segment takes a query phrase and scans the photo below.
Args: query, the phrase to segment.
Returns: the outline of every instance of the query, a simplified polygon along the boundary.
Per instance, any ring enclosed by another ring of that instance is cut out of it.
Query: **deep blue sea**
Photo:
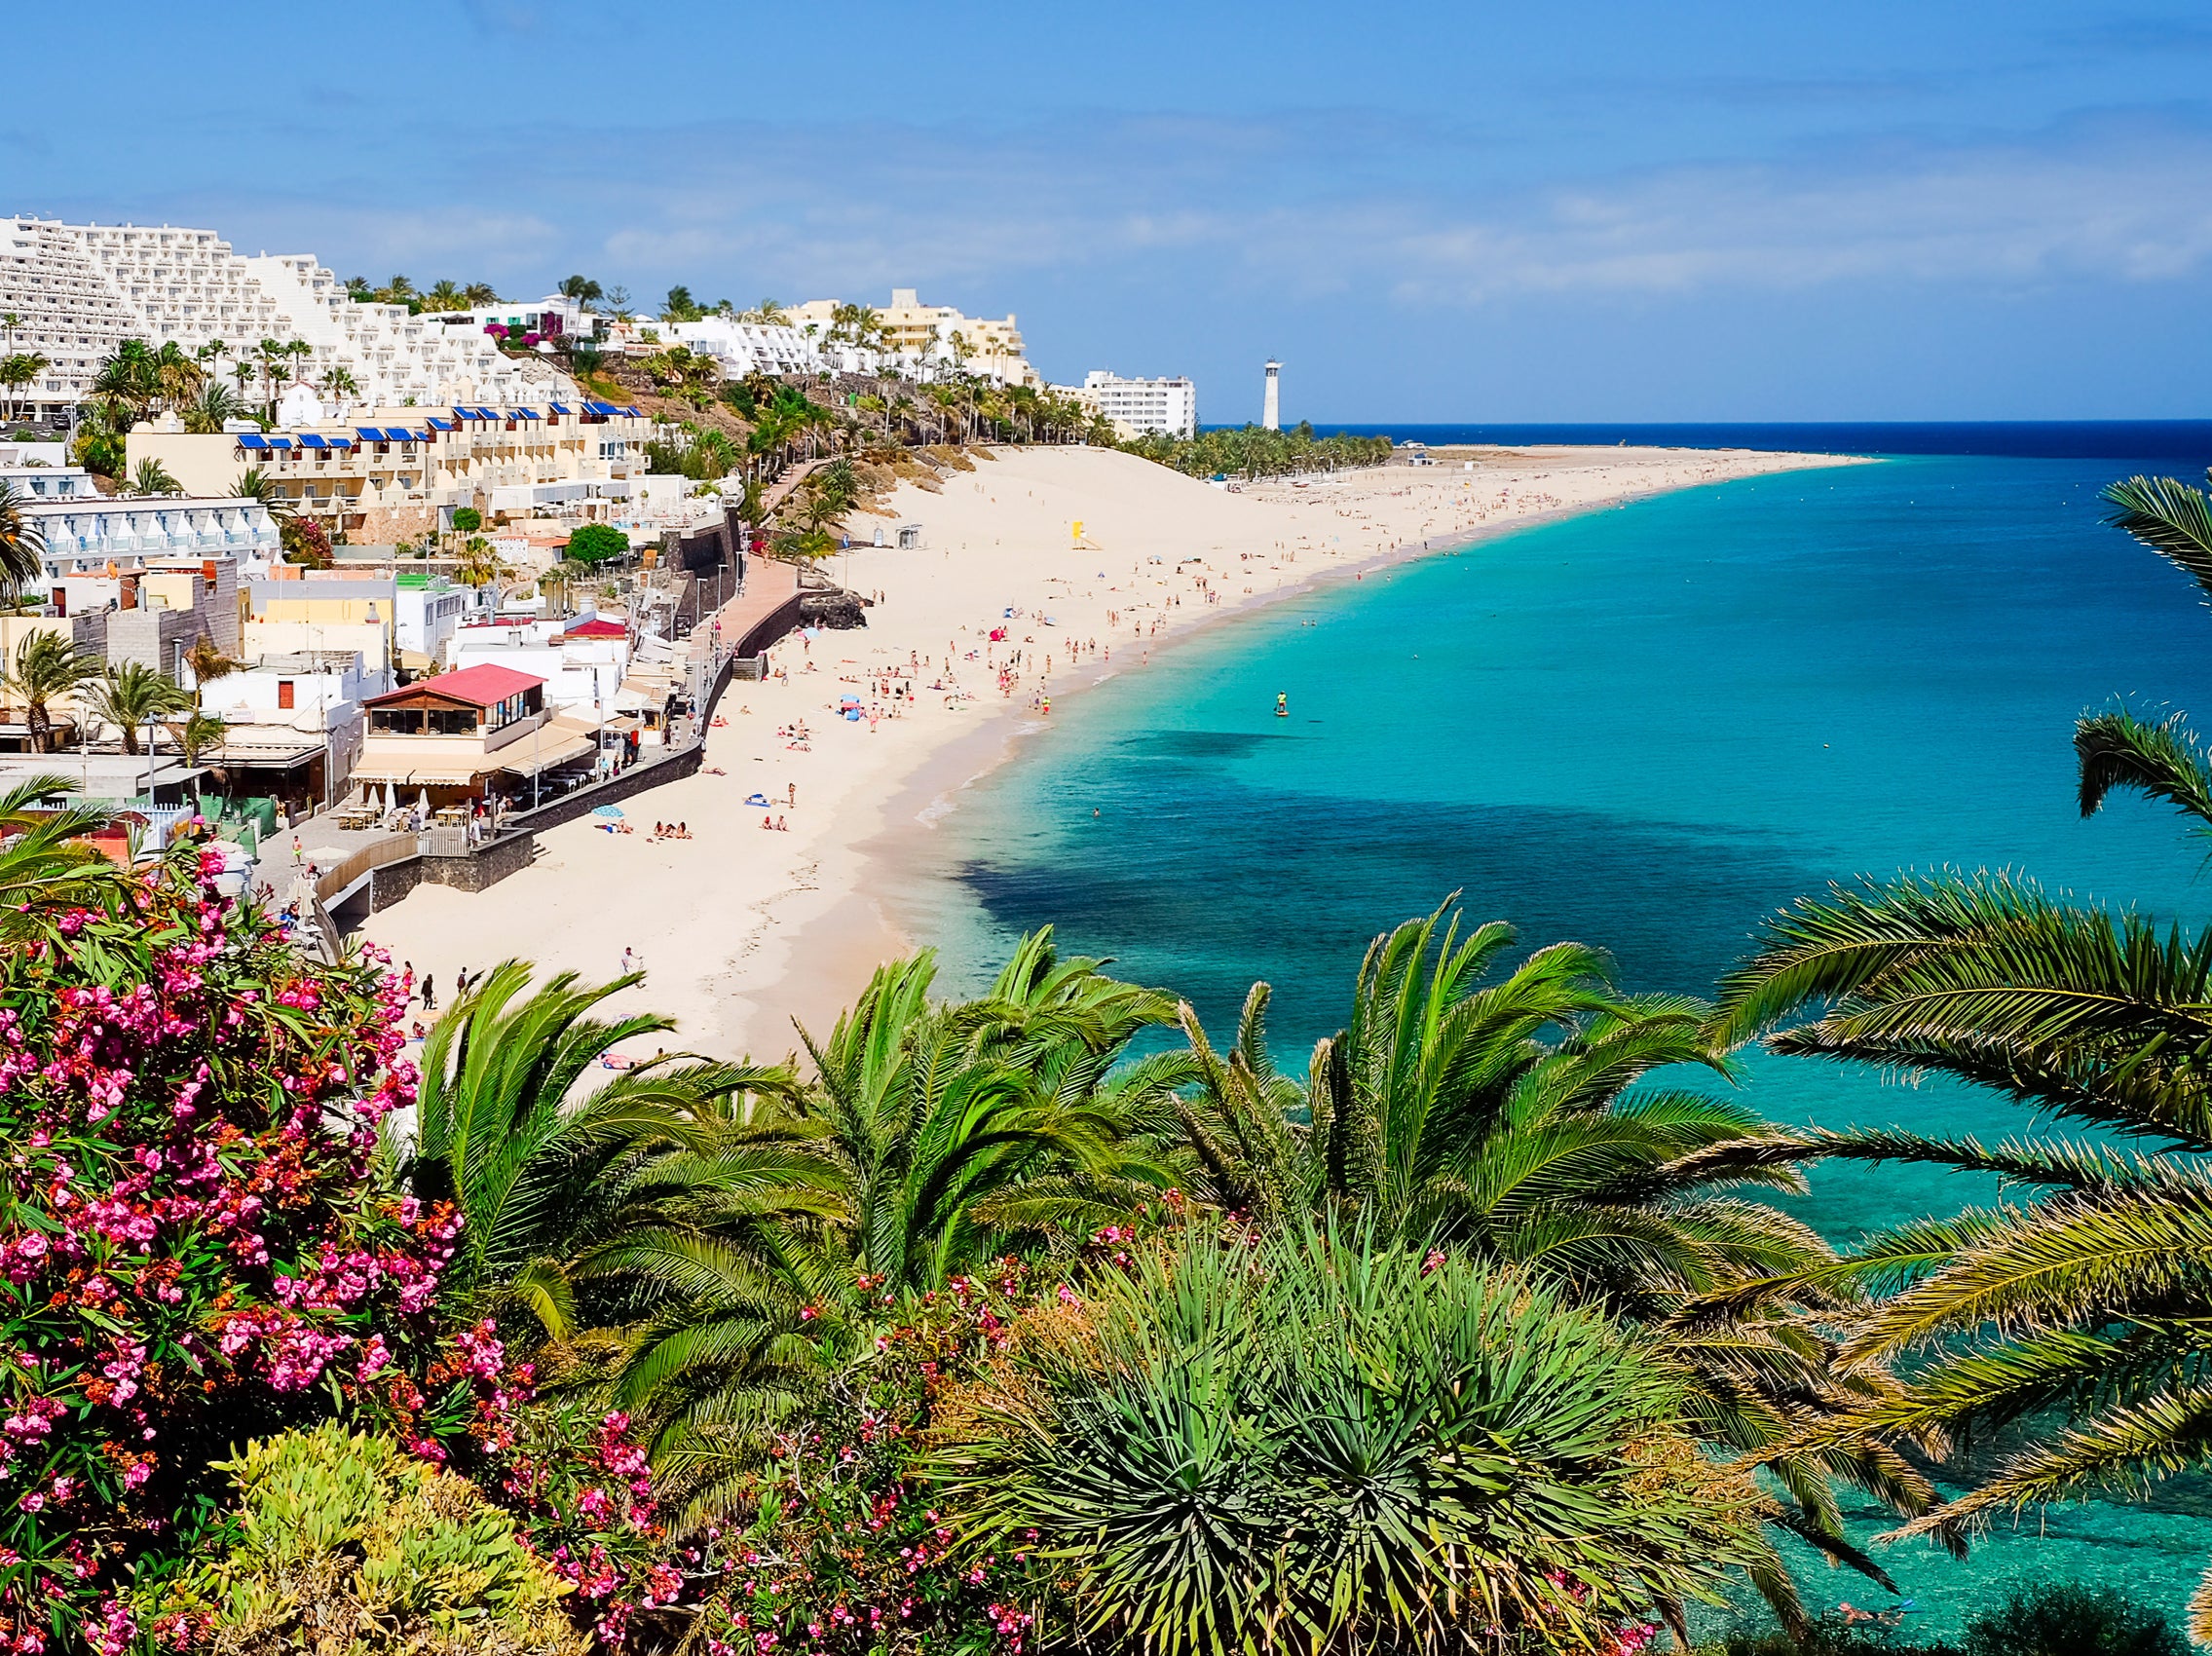
[[[1943,867],[2018,869],[2059,888],[2196,926],[2212,915],[2204,853],[2167,811],[2125,798],[2084,822],[2075,809],[2071,721],[2119,695],[2212,713],[2212,621],[2188,581],[2100,522],[2099,487],[2138,470],[2200,478],[2212,453],[2212,423],[2067,426],[1368,427],[1425,441],[1658,443],[1880,453],[1884,463],[1722,484],[1527,529],[1280,604],[1169,649],[1062,708],[1017,759],[969,791],[944,826],[949,877],[919,902],[956,978],[980,979],[1018,930],[1052,922],[1069,949],[1115,956],[1123,974],[1178,990],[1224,1034],[1255,978],[1276,986],[1271,1036],[1288,1064],[1341,1025],[1361,952],[1371,935],[1458,892],[1470,919],[1509,919],[1528,945],[1571,937],[1606,946],[1631,988],[1701,992],[1748,948],[1764,914],[1833,880]],[[2077,1575],[2179,1607],[2212,1553],[2212,1498],[2197,1485],[2143,1505],[2065,1507],[1992,1535],[1964,1565],[1914,1543],[1884,1559],[1939,1634],[2019,1578]],[[1747,1095],[1775,1119],[2001,1135],[2028,1124],[2017,1107],[1961,1087],[1762,1057],[1748,1063]],[[1973,1182],[1922,1169],[1821,1167],[1800,1211],[1834,1240],[1990,1194]],[[1808,1568],[1812,1601],[1885,1600],[1859,1578]]]

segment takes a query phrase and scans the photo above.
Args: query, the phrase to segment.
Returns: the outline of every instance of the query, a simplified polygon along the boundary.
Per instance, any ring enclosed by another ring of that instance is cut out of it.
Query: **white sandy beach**
[[[1052,739],[1037,700],[1145,665],[1171,640],[1290,589],[1553,515],[1733,477],[1849,463],[1832,457],[1730,451],[1546,448],[1485,453],[1476,470],[1392,466],[1307,489],[1270,482],[1228,493],[1124,454],[1086,448],[999,449],[933,493],[906,483],[890,504],[895,518],[924,525],[923,550],[855,549],[831,567],[855,591],[881,595],[865,629],[786,640],[771,655],[776,676],[727,691],[702,772],[625,802],[632,836],[611,835],[587,819],[542,833],[534,864],[480,894],[428,884],[366,922],[365,935],[436,979],[443,1003],[456,973],[514,957],[602,982],[620,971],[624,947],[635,950],[650,977],[614,1004],[667,1013],[680,1023],[668,1048],[778,1058],[797,1046],[793,1016],[823,1035],[877,962],[906,948],[870,890],[868,843],[886,832],[931,833],[915,809],[987,766],[1015,739]],[[690,840],[651,842],[654,821],[687,822]],[[853,723],[837,714],[842,696],[880,715]],[[940,787],[916,793],[933,762],[946,771]],[[811,740],[802,747],[780,733],[804,722]],[[768,811],[741,803],[756,792],[775,802]],[[870,536],[875,519],[855,518],[854,538]],[[912,686],[912,701],[881,693]]]

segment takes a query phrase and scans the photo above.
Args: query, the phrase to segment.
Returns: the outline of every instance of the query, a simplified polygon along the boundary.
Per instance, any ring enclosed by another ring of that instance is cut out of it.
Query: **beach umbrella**
[[[431,805],[428,798],[427,787],[419,790],[416,811],[427,821],[431,814]]]
[[[385,782],[383,794],[382,809],[385,813],[390,814],[395,809],[395,797],[393,784],[389,778]]]
[[[623,819],[624,813],[619,807],[612,805],[603,805],[593,809],[591,815],[611,819]]]

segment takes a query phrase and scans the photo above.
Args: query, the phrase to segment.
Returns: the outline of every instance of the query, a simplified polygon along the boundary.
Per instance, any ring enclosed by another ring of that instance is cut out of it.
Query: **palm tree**
[[[44,571],[45,536],[38,520],[27,515],[28,498],[0,478],[0,599],[12,604],[25,587],[38,581]]]
[[[439,280],[422,297],[423,309],[428,312],[439,312],[458,311],[468,308],[468,302],[461,288],[452,280]]]
[[[155,355],[141,339],[125,339],[97,367],[91,387],[95,396],[122,413],[113,418],[124,433],[147,413],[160,393]]]
[[[1663,1618],[1685,1645],[1684,1602],[1713,1600],[1732,1566],[1771,1574],[1781,1567],[1759,1526],[1769,1507],[1747,1470],[1706,1466],[1681,1429],[1682,1374],[1639,1337],[1505,1270],[1302,1225],[1247,1245],[1198,1232],[1084,1285],[1085,1312],[1025,1329],[1022,1364],[1001,1370],[936,1433],[935,1468],[974,1524],[977,1550],[1035,1551],[1066,1562],[1089,1642],[1172,1656],[1252,1656],[1262,1652],[1388,1650],[1422,1656],[1480,1650],[1610,1650],[1623,1627]]]
[[[716,1148],[741,1187],[742,1201],[682,1202],[660,1228],[613,1241],[579,1271],[614,1284],[646,1315],[627,1335],[616,1372],[614,1399],[640,1421],[659,1466],[675,1475],[695,1514],[718,1514],[736,1502],[765,1418],[810,1389],[844,1356],[871,1347],[881,1295],[933,1289],[1019,1239],[1077,1234],[1123,1214],[1163,1176],[1128,1144],[1138,1123],[1166,1121],[1169,1090],[1188,1070],[1172,1054],[1118,1068],[1134,1035],[1173,1016],[1167,997],[1106,977],[1099,960],[1061,958],[1044,931],[1025,939],[985,997],[965,1003],[931,1005],[934,958],[925,954],[882,966],[825,1044],[801,1031],[819,1073],[806,1087],[767,1099]]]
[[[149,365],[157,398],[173,410],[182,408],[207,379],[206,370],[174,340],[165,342],[151,358]]]
[[[496,968],[439,1020],[424,1049],[416,1145],[404,1157],[403,1174],[418,1197],[454,1201],[467,1223],[443,1290],[470,1316],[516,1309],[527,1313],[547,1337],[566,1336],[578,1327],[577,1262],[635,1228],[625,1217],[633,1201],[654,1202],[666,1192],[672,1153],[703,1151],[737,1118],[746,1096],[788,1087],[787,1071],[672,1056],[637,1065],[585,1091],[584,1076],[616,1046],[671,1031],[672,1021],[650,1013],[604,1019],[593,1015],[605,1000],[644,979],[638,972],[590,988],[570,971],[532,991],[529,966],[508,960]],[[711,1186],[715,1173],[678,1164]],[[618,1274],[602,1261],[599,1275]]]
[[[41,353],[32,352],[9,355],[0,360],[0,384],[5,384],[10,393],[11,416],[20,415],[21,391],[34,382],[51,364],[51,359]]]
[[[228,422],[240,416],[242,405],[229,390],[211,379],[182,411],[182,422],[186,432],[198,434],[219,434],[224,431]]]
[[[140,462],[132,475],[131,486],[133,492],[142,495],[166,495],[182,493],[182,487],[160,460],[150,458]]]
[[[42,799],[68,794],[73,784],[64,775],[30,775],[0,792],[0,945],[18,944],[40,916],[61,908],[94,906],[126,890],[122,872],[83,838],[108,820],[105,809],[80,803],[42,808]]]
[[[1133,1128],[1164,1108],[1170,1084],[1188,1073],[1170,1057],[1114,1069],[1135,1035],[1173,1018],[1168,998],[1105,976],[1102,960],[1058,959],[1048,929],[1024,939],[990,994],[975,1001],[936,1007],[928,999],[936,962],[930,951],[881,967],[825,1042],[800,1030],[818,1079],[784,1110],[820,1133],[819,1149],[839,1168],[845,1209],[836,1228],[836,1249],[853,1267],[897,1289],[925,1289],[1002,1249],[1011,1236],[1041,1227],[1093,1223],[1121,1211],[1137,1186],[1161,1183],[1158,1171],[1127,1142]]]
[[[1852,1324],[1844,1360],[1876,1364],[1905,1351],[1931,1353],[1903,1394],[1863,1410],[1847,1425],[1930,1445],[2035,1418],[2043,1422],[1963,1494],[1920,1516],[1900,1533],[1953,1532],[2002,1512],[2099,1491],[2130,1492],[2212,1462],[2212,1399],[2201,1378],[2212,1350],[2212,1177],[2201,1159],[2212,1144],[2212,931],[2163,931],[2139,914],[2052,900],[2025,877],[1982,874],[1868,884],[1799,901],[1770,923],[1760,953],[1724,980],[1716,1035],[1726,1040],[1763,1035],[1774,1051],[1955,1076],[2120,1140],[2014,1136],[2000,1144],[1867,1130],[1812,1135],[1806,1153],[1931,1164],[2001,1176],[2013,1198],[1870,1238],[1843,1261],[1734,1290],[1737,1304],[1806,1288],[1876,1297]],[[2147,720],[2121,707],[2077,723],[2081,809],[2092,815],[2116,787],[2167,802],[2212,833],[2212,768],[2179,714]],[[2106,490],[2113,522],[2212,591],[2212,502],[2176,479],[2134,477]],[[2191,1604],[2193,1637],[2212,1641],[2212,1571]]]
[[[107,671],[97,682],[91,698],[92,709],[102,722],[118,728],[126,755],[139,756],[139,731],[156,719],[192,709],[192,697],[171,679],[138,662],[126,662]]]
[[[264,507],[276,520],[287,520],[294,515],[294,505],[280,481],[258,467],[249,467],[241,473],[233,489],[234,498],[254,500]]]
[[[219,717],[193,710],[181,721],[168,726],[186,766],[197,766],[204,755],[212,749],[221,746],[227,735],[228,723]]]
[[[0,673],[0,689],[14,704],[23,707],[32,751],[41,755],[54,752],[53,702],[74,696],[82,686],[101,676],[103,668],[97,656],[78,649],[63,632],[43,628],[26,633],[18,643],[13,664]]]
[[[323,374],[320,384],[320,390],[336,403],[359,396],[359,387],[356,378],[343,363],[333,363]]]
[[[471,536],[466,542],[454,571],[455,579],[473,589],[478,589],[513,573],[500,558],[488,540],[480,536]]]
[[[225,656],[210,636],[204,634],[186,651],[185,661],[191,669],[196,687],[203,687],[241,669],[245,663]]]
[[[1565,1280],[1585,1294],[1648,1318],[1687,1294],[1738,1276],[1826,1257],[1810,1232],[1765,1206],[1718,1198],[1713,1191],[1737,1182],[1795,1189],[1800,1176],[1769,1162],[1795,1142],[1742,1106],[1675,1085],[1632,1091],[1653,1070],[1693,1065],[1726,1076],[1729,1063],[1703,1027],[1708,1008],[1685,997],[1623,996],[1602,954],[1577,943],[1550,945],[1487,984],[1516,939],[1511,927],[1494,922],[1460,936],[1448,906],[1374,940],[1360,970],[1347,1028],[1316,1048],[1304,1085],[1275,1075],[1264,1042],[1265,985],[1255,987],[1229,1056],[1216,1054],[1186,1006],[1182,1021],[1209,1083],[1185,1108],[1201,1188],[1223,1207],[1270,1218],[1319,1207],[1373,1215],[1395,1234],[1470,1247]]]
[[[276,403],[282,385],[290,376],[288,346],[274,338],[264,338],[256,348],[258,371],[264,390],[265,418],[273,423],[276,418]]]

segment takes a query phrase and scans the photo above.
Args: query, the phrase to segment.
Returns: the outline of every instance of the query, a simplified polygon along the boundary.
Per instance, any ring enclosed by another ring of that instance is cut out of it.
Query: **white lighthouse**
[[[1265,364],[1264,373],[1265,377],[1262,425],[1266,430],[1275,431],[1280,429],[1279,383],[1281,363],[1271,358]]]

